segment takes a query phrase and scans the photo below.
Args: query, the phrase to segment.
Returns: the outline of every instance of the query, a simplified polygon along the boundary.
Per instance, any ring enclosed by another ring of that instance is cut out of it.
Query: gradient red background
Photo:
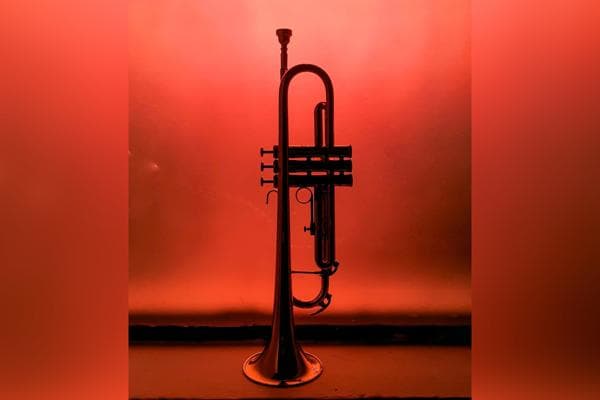
[[[598,320],[600,276],[600,100],[600,34],[598,26],[600,7],[593,1],[533,1],[529,2],[479,1],[473,7],[473,214],[473,333],[472,394],[475,399],[535,398],[558,399],[597,399],[600,394],[600,324]]]
[[[276,144],[279,49],[275,28],[290,27],[294,31],[289,48],[289,65],[306,62],[321,65],[333,79],[336,98],[336,143],[353,145],[354,187],[337,189],[337,243],[341,269],[332,282],[333,301],[328,315],[368,313],[385,314],[470,314],[470,1],[405,2],[397,1],[177,1],[131,1],[129,8],[130,128],[130,307],[132,314],[209,313],[231,311],[270,314],[274,271],[276,207],[263,204],[267,189],[259,187],[259,147]],[[322,84],[311,75],[297,77],[291,88],[291,143],[312,144],[312,107],[324,97]],[[312,269],[312,239],[301,231],[309,216],[304,206],[292,206],[292,265],[301,269]],[[295,293],[311,298],[318,289],[318,280],[307,277],[296,278]]]
[[[128,381],[127,356],[127,74],[127,14],[116,1],[2,1],[0,8],[0,180],[0,399],[107,399],[126,398]]]
[[[0,3],[2,111],[0,125],[1,146],[2,234],[0,239],[2,328],[0,332],[0,394],[18,399],[119,399],[127,397],[127,175],[127,4],[120,1],[18,1]],[[599,277],[598,232],[598,151],[598,73],[600,69],[598,20],[600,11],[595,1],[489,1],[473,2],[473,162],[474,166],[473,193],[473,280],[474,310],[473,393],[475,399],[598,398],[599,367],[597,357],[599,329],[597,318]],[[62,200],[50,203],[29,202],[31,181],[15,178],[31,176],[31,167],[36,172],[34,181],[57,187]],[[86,218],[64,218],[49,224],[48,219],[68,213]],[[37,142],[47,143],[49,137],[61,142],[50,150]]]

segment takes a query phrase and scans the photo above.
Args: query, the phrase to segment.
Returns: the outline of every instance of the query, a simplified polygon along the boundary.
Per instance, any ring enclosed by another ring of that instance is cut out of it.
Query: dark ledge
[[[471,315],[467,313],[399,313],[387,312],[383,313],[363,312],[326,312],[315,316],[311,316],[301,313],[296,313],[294,317],[297,325],[354,325],[414,326],[471,326]],[[272,317],[270,312],[254,310],[223,310],[212,313],[192,313],[180,312],[160,313],[149,311],[136,310],[131,312],[129,319],[129,325],[140,325],[159,326],[163,325],[186,326],[217,326],[221,327],[246,326],[257,326],[270,325]]]
[[[471,325],[416,325],[408,326],[386,325],[315,325],[300,325],[296,327],[297,336],[298,340],[305,343],[358,344],[374,344],[434,345],[451,346],[470,346],[471,340]],[[270,336],[270,326],[266,325],[254,326],[228,327],[161,325],[130,325],[129,330],[129,338],[130,344],[154,344],[159,343],[166,344],[216,342],[256,342],[263,341]]]
[[[328,397],[327,400],[347,400],[359,398],[363,400],[470,400],[472,397],[447,397],[443,396],[427,397],[429,396],[421,397],[368,397],[363,396],[359,397]],[[129,400],[211,400],[211,399],[196,397],[130,397]],[[268,396],[269,400],[288,399],[288,397],[274,397]],[[244,398],[244,400],[264,400],[264,398],[258,398],[252,399]]]

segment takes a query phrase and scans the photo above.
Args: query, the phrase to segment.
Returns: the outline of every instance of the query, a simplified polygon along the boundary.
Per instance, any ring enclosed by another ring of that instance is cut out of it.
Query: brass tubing
[[[289,187],[306,187],[318,185],[353,186],[353,176],[348,174],[343,175],[289,175],[288,184]],[[268,183],[273,183],[275,187],[279,187],[279,181],[280,173],[273,176],[273,182],[268,182],[264,179],[263,182]],[[316,194],[320,191],[315,191],[315,202],[323,201],[316,198]],[[328,213],[324,213],[324,217],[328,219]],[[324,192],[323,188],[321,188],[320,193]],[[318,227],[318,222],[316,222],[316,223]]]
[[[325,156],[334,157],[339,157],[352,158],[352,146],[336,146],[326,147],[298,146],[289,146],[288,153],[289,158],[314,157],[321,157]],[[263,150],[263,153],[274,151],[273,157],[278,159],[278,146],[276,145],[270,150]]]
[[[288,160],[288,170],[290,173],[305,172],[324,172],[328,171],[341,172],[352,172],[352,160],[330,160],[326,161],[314,160]],[[273,165],[274,172],[279,172],[279,160],[274,160]],[[270,165],[263,165],[263,169],[272,167]]]

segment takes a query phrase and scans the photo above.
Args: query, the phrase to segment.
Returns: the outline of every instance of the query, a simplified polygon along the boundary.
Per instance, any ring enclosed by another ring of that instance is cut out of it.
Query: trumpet
[[[301,346],[296,342],[293,307],[316,309],[313,315],[321,312],[329,306],[332,296],[329,292],[329,279],[338,270],[339,262],[336,258],[335,233],[335,186],[352,186],[352,146],[334,146],[334,93],[332,81],[324,69],[312,64],[299,64],[287,69],[287,46],[293,31],[289,29],[277,29],[276,34],[281,45],[281,60],[279,94],[279,131],[278,144],[269,149],[260,148],[260,156],[271,155],[273,159],[271,164],[261,163],[261,171],[272,170],[272,179],[261,178],[260,185],[273,184],[266,196],[267,205],[272,192],[277,195],[276,274],[271,336],[263,351],[250,356],[243,364],[243,373],[253,382],[271,386],[288,387],[310,382],[320,376],[323,370],[322,362],[315,356],[302,350]],[[314,146],[289,146],[288,100],[288,90],[293,77],[306,72],[317,75],[325,87],[325,101],[317,103],[314,109]],[[293,187],[297,201],[310,207],[310,224],[303,229],[314,237],[314,258],[317,271],[301,271],[292,269],[290,243],[290,191]],[[296,273],[320,275],[321,287],[317,295],[309,300],[297,299],[292,293],[292,276]],[[299,195],[304,190],[309,198],[301,200]]]

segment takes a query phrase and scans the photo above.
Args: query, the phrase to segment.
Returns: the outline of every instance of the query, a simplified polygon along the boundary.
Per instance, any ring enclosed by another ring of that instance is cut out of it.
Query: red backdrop
[[[306,61],[323,67],[333,79],[336,99],[336,143],[353,145],[354,187],[337,189],[337,220],[339,271],[332,280],[333,301],[328,314],[378,313],[469,313],[470,301],[470,1],[291,1],[131,1],[129,13],[130,117],[130,309],[132,313],[211,313],[223,311],[271,311],[274,272],[276,205],[264,206],[265,188],[259,187],[259,147],[276,144],[279,47],[274,29],[285,26],[294,30],[289,49],[289,66]],[[312,107],[325,96],[320,82],[314,76],[300,76],[291,84],[291,143],[308,145],[312,139]],[[301,231],[309,215],[304,206],[294,205],[292,219],[292,264],[300,268],[312,266],[312,240]],[[299,278],[293,289],[307,298],[317,290],[317,279]]]

